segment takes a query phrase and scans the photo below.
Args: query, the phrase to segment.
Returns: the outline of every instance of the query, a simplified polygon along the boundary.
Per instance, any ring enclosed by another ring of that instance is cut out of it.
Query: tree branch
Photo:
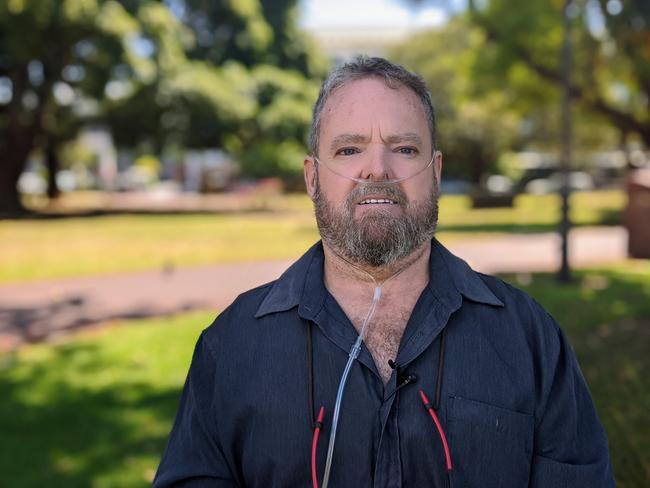
[[[632,115],[613,106],[598,94],[588,94],[584,88],[573,83],[570,88],[571,97],[580,101],[588,107],[605,116],[617,125],[622,130],[638,133],[646,144],[650,145],[650,121],[641,121]],[[514,52],[515,56],[523,62],[534,72],[543,79],[558,85],[562,83],[561,74],[558,70],[540,63],[531,57],[531,53],[524,47],[512,41],[508,47]],[[474,23],[485,31],[488,39],[496,43],[504,42],[501,33],[476,8],[474,0],[468,0],[468,9]]]

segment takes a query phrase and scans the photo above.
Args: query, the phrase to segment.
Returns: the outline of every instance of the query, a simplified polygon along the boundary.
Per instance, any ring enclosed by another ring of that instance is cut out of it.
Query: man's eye
[[[359,151],[355,148],[344,148],[337,151],[337,154],[345,156],[351,156],[357,153]]]
[[[397,149],[397,152],[407,155],[414,155],[418,152],[416,148],[410,147],[401,147]]]

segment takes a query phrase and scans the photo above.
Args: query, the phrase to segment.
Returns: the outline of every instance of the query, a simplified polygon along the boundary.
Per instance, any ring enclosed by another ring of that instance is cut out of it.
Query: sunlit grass
[[[0,469],[3,474],[2,486],[21,487],[59,486],[68,488],[146,486],[150,484],[168,433],[191,356],[192,349],[201,329],[209,325],[215,313],[195,313],[173,318],[134,321],[80,334],[69,342],[57,346],[43,345],[27,347],[12,356],[0,356],[0,447]]]
[[[516,197],[514,207],[477,209],[471,209],[469,198],[462,196],[449,196],[442,199],[440,209],[440,230],[449,233],[464,232],[532,232],[551,231],[557,228],[560,217],[561,203],[557,195],[521,195]],[[626,202],[626,195],[620,191],[599,191],[573,194],[571,200],[572,209],[571,218],[574,225],[590,225],[611,224],[620,222],[620,214]]]
[[[109,215],[93,217],[33,220],[0,221],[0,283],[86,275],[225,262],[293,258],[302,254],[318,237],[311,203],[307,196],[293,196],[268,200],[269,211],[248,213],[168,215]],[[446,196],[441,199],[439,237],[444,243],[459,239],[477,238],[515,232],[546,232],[555,229],[559,214],[559,202],[556,196],[518,196],[513,208],[471,210],[468,197],[461,196]],[[573,198],[574,207],[573,220],[578,225],[592,225],[615,222],[626,200],[622,191],[576,194]]]
[[[0,252],[2,263],[0,270],[0,281],[23,281],[43,278],[73,276],[164,267],[238,261],[289,258],[304,252],[318,237],[315,226],[308,216],[275,214],[194,215],[127,215],[24,222],[20,221],[0,223]]]

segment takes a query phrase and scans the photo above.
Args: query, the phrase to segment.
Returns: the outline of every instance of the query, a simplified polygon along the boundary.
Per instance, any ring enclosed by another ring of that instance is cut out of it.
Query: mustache
[[[407,200],[406,194],[399,188],[394,185],[390,185],[378,183],[378,184],[370,183],[371,184],[366,184],[357,187],[347,196],[347,204],[353,204],[358,201],[370,196],[378,196],[392,200],[399,204],[404,204]]]

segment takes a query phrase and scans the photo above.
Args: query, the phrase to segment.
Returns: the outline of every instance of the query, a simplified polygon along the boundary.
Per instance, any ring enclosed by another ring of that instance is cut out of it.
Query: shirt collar
[[[298,260],[289,267],[272,286],[269,292],[259,306],[255,314],[255,319],[270,313],[286,311],[299,305],[303,296],[307,302],[302,304],[300,308],[316,313],[321,309],[325,296],[325,287],[323,281],[323,270],[324,254],[321,241],[318,241]],[[308,287],[310,291],[319,288],[323,290],[315,296],[311,293],[303,293],[308,282],[312,285]],[[319,287],[312,286],[319,282]]]
[[[300,313],[307,318],[315,316],[322,308],[325,297],[325,287],[323,281],[323,273],[324,253],[321,241],[314,245],[297,261],[288,268],[273,285],[255,313],[255,319],[271,313],[286,311],[300,305]],[[471,301],[496,306],[504,306],[503,302],[491,291],[476,272],[463,260],[455,256],[434,238],[432,244],[430,263],[430,280],[428,286],[432,293],[439,297],[450,297],[459,293]]]
[[[430,280],[428,286],[434,295],[447,295],[453,292],[453,288],[467,299],[476,302],[496,306],[503,307],[504,303],[494,294],[481,278],[479,273],[475,271],[463,260],[453,254],[434,237],[432,244],[430,263]]]

